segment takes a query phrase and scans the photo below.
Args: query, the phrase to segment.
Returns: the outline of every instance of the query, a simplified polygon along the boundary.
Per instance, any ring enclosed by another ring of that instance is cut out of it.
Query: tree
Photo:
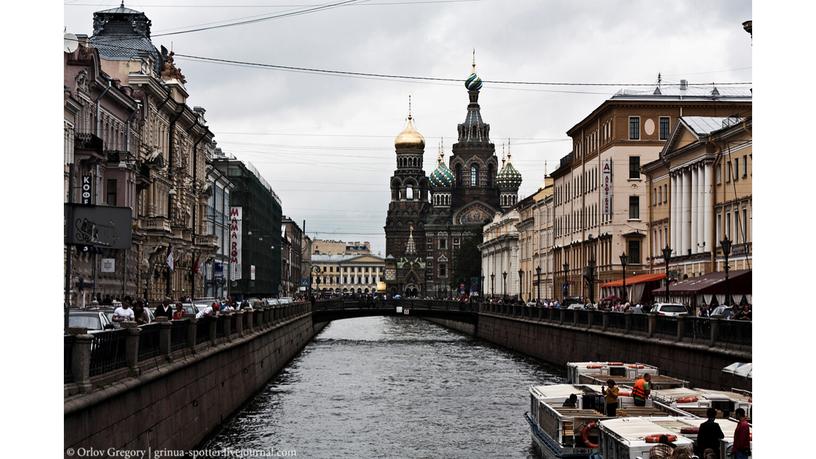
[[[480,279],[481,273],[481,253],[478,246],[482,241],[482,232],[480,226],[477,233],[462,239],[459,249],[455,252],[455,261],[451,281],[451,286],[455,291],[460,284],[465,284],[467,291],[474,290],[479,290],[478,285],[479,280],[476,280],[476,285],[471,285],[471,279]]]

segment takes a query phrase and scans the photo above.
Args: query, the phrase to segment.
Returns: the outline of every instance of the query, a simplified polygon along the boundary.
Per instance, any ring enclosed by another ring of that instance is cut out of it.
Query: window
[[[743,208],[742,211],[742,224],[743,242],[748,242],[747,225],[747,208]]]
[[[716,222],[716,232],[717,238],[716,236],[717,241],[723,240],[722,235],[722,214],[718,212]]]
[[[731,231],[731,214],[730,212],[726,212],[725,217],[726,228],[725,229],[725,237],[729,237],[730,239]]]
[[[659,140],[667,140],[669,136],[669,127],[670,117],[660,117],[659,122],[660,125],[659,130]]]
[[[668,202],[668,184],[664,184],[666,185],[663,185],[664,189],[663,196],[663,202],[664,204]]]
[[[662,204],[662,186],[656,188],[657,204],[659,205],[661,202]]]
[[[635,239],[631,239],[627,241],[627,246],[628,264],[641,264],[641,256],[640,252],[641,244],[640,240]]]
[[[640,140],[640,117],[629,117],[629,140]]]
[[[747,169],[748,157],[749,156],[745,155],[743,157],[743,171],[742,176],[743,178],[747,177]]]
[[[640,179],[640,156],[629,156],[629,179]]]
[[[478,185],[478,177],[479,169],[478,165],[474,164],[472,164],[470,170],[470,186],[473,187],[477,187]]]
[[[409,200],[413,200],[414,196],[413,189],[411,185],[408,185],[406,188],[406,199]]]
[[[447,277],[447,263],[440,263],[439,266],[439,277]]]
[[[445,238],[440,238],[439,241],[439,249],[446,249],[447,247],[447,239]]]
[[[721,164],[717,164],[716,169],[716,184],[718,184],[718,185],[722,183],[722,169]]]
[[[629,219],[639,219],[639,196],[629,196]]]
[[[106,199],[105,201],[107,205],[112,206],[116,206],[117,200],[117,179],[107,179],[106,192]]]
[[[727,172],[726,183],[730,183],[731,182],[732,172],[732,163],[729,161],[727,164]]]
[[[739,158],[735,158],[734,161],[734,180],[735,182],[738,181],[739,177]]]
[[[739,243],[741,234],[740,233],[741,226],[739,220],[739,213],[738,209],[734,209],[734,226],[735,234],[733,240],[734,238],[734,243]]]

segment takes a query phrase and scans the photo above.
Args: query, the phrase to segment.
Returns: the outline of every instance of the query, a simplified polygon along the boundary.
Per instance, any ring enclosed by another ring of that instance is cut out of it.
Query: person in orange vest
[[[646,399],[647,399],[650,393],[650,388],[651,376],[649,373],[645,373],[642,377],[636,380],[632,390],[631,394],[633,398],[635,406],[645,406]]]

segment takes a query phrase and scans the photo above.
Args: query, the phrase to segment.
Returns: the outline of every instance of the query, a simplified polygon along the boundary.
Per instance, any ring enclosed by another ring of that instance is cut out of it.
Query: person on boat
[[[667,435],[660,435],[657,445],[649,449],[649,459],[669,459],[675,457],[673,456],[676,446],[676,445],[670,441]]]
[[[734,414],[739,421],[734,433],[734,438],[732,450],[734,454],[734,459],[747,459],[750,454],[750,428],[744,408],[738,408]]]
[[[695,446],[695,453],[701,457],[713,457],[706,455],[708,449],[712,449],[714,458],[718,458],[719,444],[719,440],[725,437],[719,424],[715,422],[717,411],[715,408],[708,408],[706,414],[708,419],[700,425]]]
[[[633,398],[635,406],[645,406],[646,399],[647,399],[650,393],[650,389],[651,375],[648,373],[644,373],[644,375],[636,380],[633,386],[631,394]]]
[[[563,403],[563,407],[577,408],[577,403],[578,399],[576,394],[571,394],[567,400]]]
[[[605,398],[606,416],[616,417],[616,410],[618,406],[618,401],[619,387],[616,386],[614,380],[610,379],[607,382],[607,387],[602,386],[602,393]]]

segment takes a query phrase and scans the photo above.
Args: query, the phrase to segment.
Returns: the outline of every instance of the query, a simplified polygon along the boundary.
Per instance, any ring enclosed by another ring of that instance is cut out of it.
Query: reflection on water
[[[532,452],[528,426],[522,415],[529,407],[528,385],[563,381],[559,370],[416,318],[400,317],[372,317],[331,322],[252,402],[223,426],[221,431],[203,446],[207,448],[260,448],[297,451],[297,457],[525,457]]]

